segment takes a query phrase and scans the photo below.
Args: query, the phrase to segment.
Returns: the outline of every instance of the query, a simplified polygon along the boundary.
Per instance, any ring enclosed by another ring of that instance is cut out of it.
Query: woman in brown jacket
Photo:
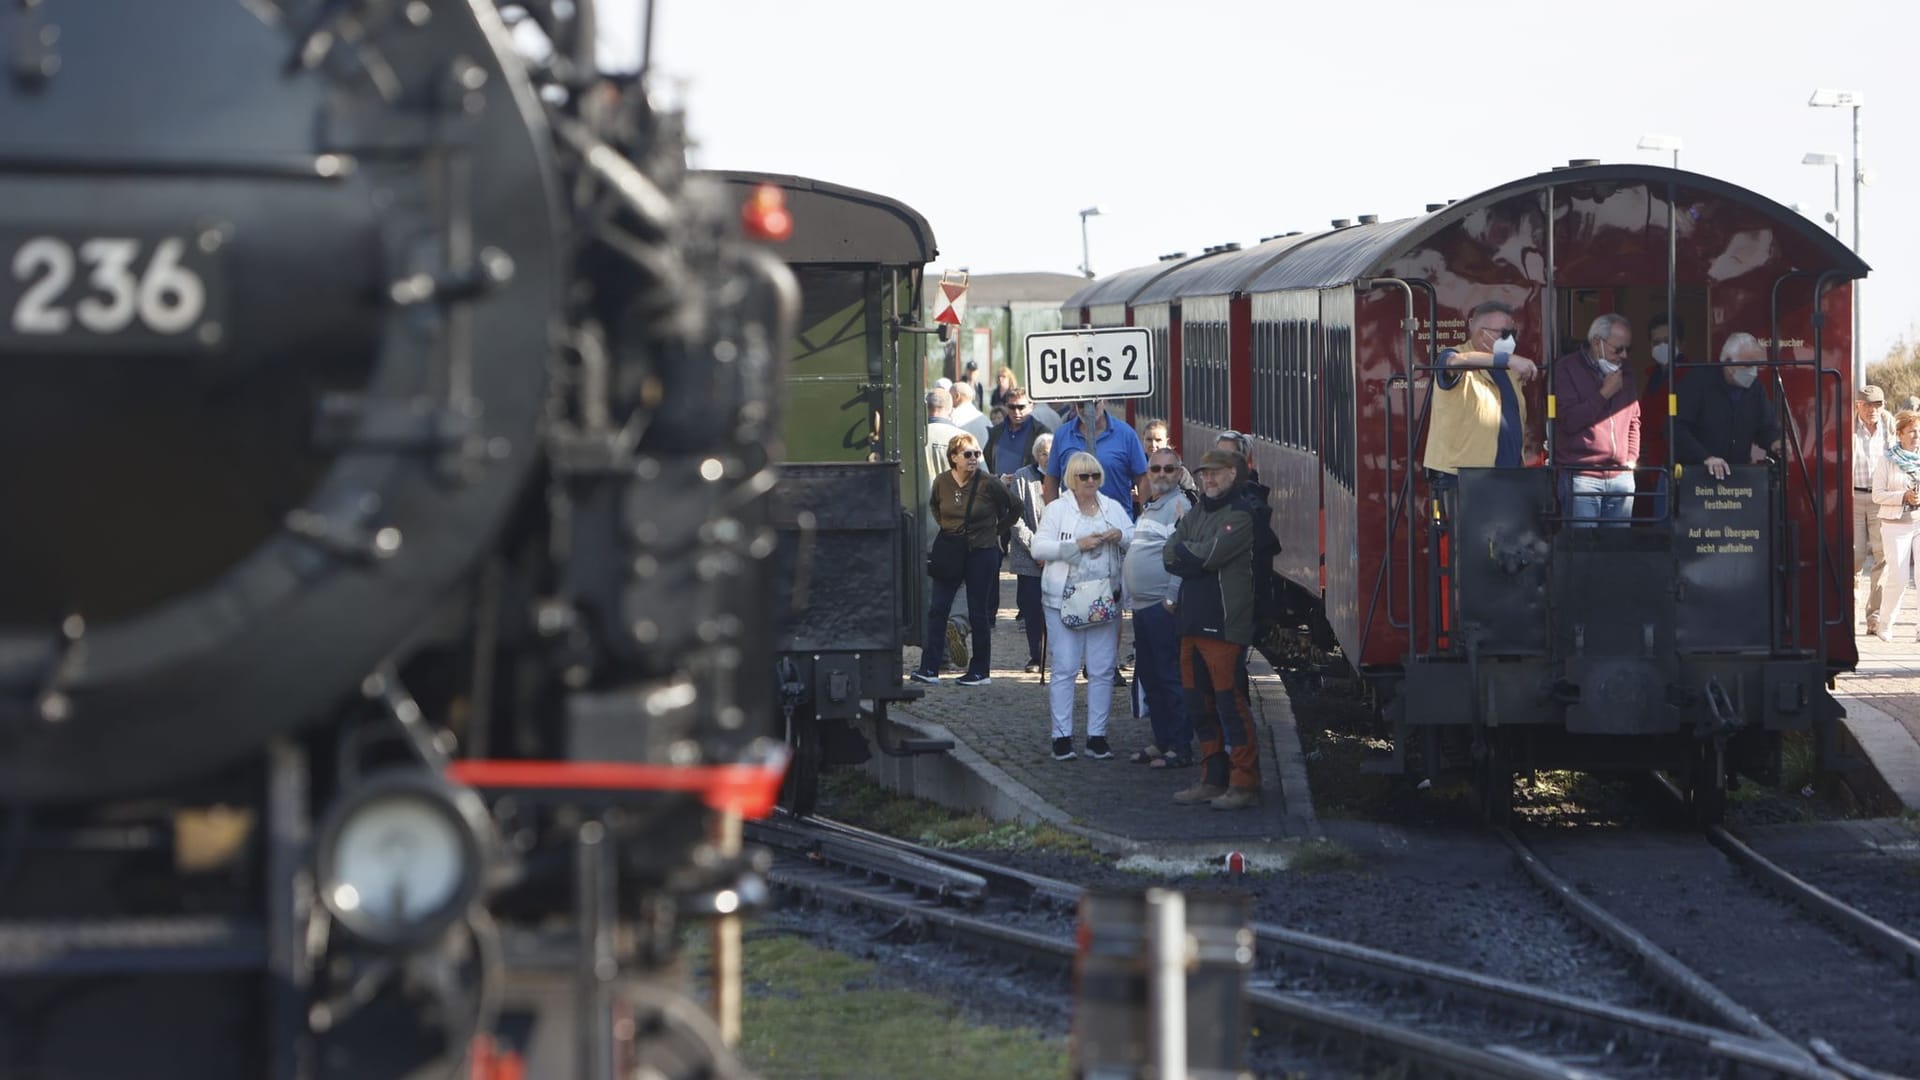
[[[947,444],[948,471],[935,476],[930,505],[940,533],[965,536],[967,549],[962,576],[948,580],[932,577],[921,663],[909,676],[919,682],[938,685],[946,644],[944,631],[955,596],[965,586],[973,648],[967,672],[956,681],[961,686],[982,686],[990,684],[992,629],[999,602],[1000,537],[1021,514],[1022,503],[983,466],[982,452],[973,434],[959,434]]]

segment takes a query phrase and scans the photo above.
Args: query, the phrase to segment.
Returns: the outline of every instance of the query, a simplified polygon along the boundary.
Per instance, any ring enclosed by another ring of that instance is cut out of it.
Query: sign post
[[[1149,397],[1153,391],[1152,335],[1148,329],[1133,327],[1031,332],[1025,338],[1026,372],[1025,387],[1032,398],[1039,401]]]

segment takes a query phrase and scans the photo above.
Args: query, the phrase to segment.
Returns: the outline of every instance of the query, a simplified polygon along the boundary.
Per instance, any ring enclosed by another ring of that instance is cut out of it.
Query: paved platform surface
[[[1916,598],[1912,592],[1890,631],[1891,644],[1865,632],[1863,620],[1854,626],[1860,657],[1857,671],[1841,675],[1836,682],[1836,695],[1847,712],[1847,726],[1891,794],[1908,810],[1920,810],[1920,639],[1920,615],[1915,611]],[[1863,596],[1855,605],[1856,614],[1864,611]]]
[[[1027,658],[1025,634],[1015,619],[1013,576],[1002,576],[1001,616],[996,622],[991,686],[958,687],[951,671],[917,703],[892,710],[895,718],[920,728],[943,727],[961,745],[955,755],[1030,812],[1023,815],[1069,825],[1110,841],[1109,846],[1252,843],[1304,838],[1317,833],[1289,703],[1280,681],[1255,652],[1250,661],[1252,699],[1261,756],[1264,799],[1259,808],[1219,812],[1207,806],[1187,807],[1172,803],[1171,794],[1198,781],[1199,767],[1158,770],[1129,762],[1130,754],[1153,741],[1147,720],[1132,713],[1133,671],[1127,669],[1128,687],[1116,688],[1108,733],[1114,756],[1104,761],[1086,757],[1086,683],[1076,680],[1074,743],[1078,758],[1064,762],[1052,760],[1048,687],[1021,669]],[[1122,627],[1121,659],[1132,650],[1131,618]],[[919,794],[952,803],[922,784]],[[918,662],[918,650],[908,649],[909,664]]]

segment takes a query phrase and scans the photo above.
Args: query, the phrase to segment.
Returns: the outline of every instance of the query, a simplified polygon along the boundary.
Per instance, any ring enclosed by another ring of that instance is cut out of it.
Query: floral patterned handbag
[[[1063,595],[1061,607],[1061,619],[1064,626],[1073,629],[1082,629],[1114,621],[1119,615],[1119,603],[1107,580],[1097,579],[1068,585]]]

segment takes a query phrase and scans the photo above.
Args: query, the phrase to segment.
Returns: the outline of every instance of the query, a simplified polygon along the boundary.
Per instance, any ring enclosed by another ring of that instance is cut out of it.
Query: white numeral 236
[[[66,333],[75,319],[87,331],[106,335],[124,330],[137,318],[152,332],[175,335],[193,327],[205,309],[205,289],[198,275],[180,262],[186,242],[176,237],[159,241],[143,274],[136,276],[132,269],[140,254],[139,240],[101,237],[80,242],[77,254],[65,240],[40,236],[22,243],[13,257],[11,269],[15,279],[28,285],[11,314],[12,330],[22,334],[54,335]],[[76,261],[87,267],[87,283],[96,294],[83,297],[68,309],[58,303],[75,276]]]

